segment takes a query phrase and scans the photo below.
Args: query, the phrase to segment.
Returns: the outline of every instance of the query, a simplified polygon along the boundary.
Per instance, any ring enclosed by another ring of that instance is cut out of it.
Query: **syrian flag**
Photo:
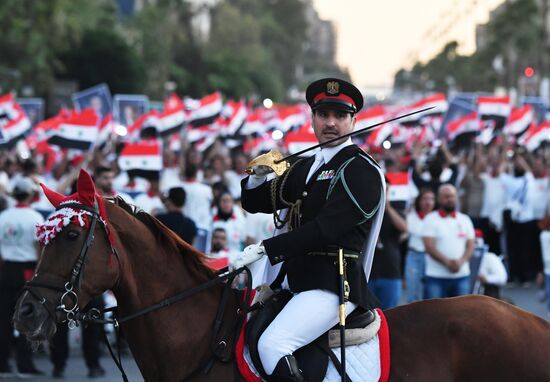
[[[287,106],[282,106],[278,108],[278,118],[280,121],[280,127],[283,132],[286,132],[290,130],[294,127],[299,127],[305,124],[308,118],[306,113],[302,105],[298,104],[297,105]]]
[[[495,121],[491,120],[484,120],[486,121],[482,121],[482,130],[480,134],[476,137],[476,142],[482,143],[484,145],[489,145],[497,136],[496,127],[495,129],[496,124]]]
[[[464,134],[473,135],[477,134],[482,131],[483,125],[476,112],[472,112],[449,123],[447,127],[447,137],[449,141],[455,141],[459,136],[463,136]]]
[[[213,145],[216,140],[216,136],[212,135],[209,135],[200,140],[201,141],[196,142],[194,146],[197,151],[202,152],[206,151],[208,149]]]
[[[187,116],[183,102],[176,94],[172,94],[165,102],[163,112],[158,116],[159,120],[158,126],[160,136],[167,136],[181,130],[187,120]]]
[[[17,109],[16,111],[14,107],[16,103],[13,96],[10,92],[9,94],[1,95],[0,98],[0,121],[5,120],[10,120],[15,119],[18,115]]]
[[[153,129],[158,132],[160,129],[160,125],[159,112],[156,110],[152,110],[138,117],[132,125],[128,127],[128,131],[126,136],[126,140],[131,141],[137,141],[140,137],[140,133],[144,130],[149,129]]]
[[[371,148],[376,147],[381,147],[384,141],[389,140],[392,134],[395,124],[390,123],[386,123],[378,127],[370,133],[366,140],[366,144]]]
[[[512,108],[510,116],[507,123],[502,131],[507,135],[520,136],[525,132],[534,121],[534,111],[530,105],[525,105],[518,108]]]
[[[201,141],[206,138],[217,135],[217,131],[213,129],[210,126],[206,125],[204,126],[193,128],[188,128],[186,131],[186,138],[188,142],[193,143]]]
[[[45,145],[49,145],[47,141],[52,136],[54,131],[58,128],[61,122],[66,118],[72,115],[73,112],[67,109],[62,108],[57,115],[51,118],[44,120],[40,122],[34,127],[29,135],[26,139],[27,145],[32,148],[33,148]]]
[[[262,152],[268,151],[277,147],[276,142],[272,139],[271,134],[267,133],[260,136],[253,138],[251,138],[244,142],[243,151],[253,157],[257,156]]]
[[[114,123],[111,112],[110,114],[109,112],[103,119],[100,124],[99,129],[97,141],[98,145],[101,145],[106,143],[111,140],[112,135],[114,131]]]
[[[442,140],[447,139],[448,133],[448,128],[450,123],[459,119],[473,112],[477,112],[477,106],[473,99],[464,98],[460,97],[455,97],[450,103],[446,113],[444,115],[438,131],[437,129],[437,138]]]
[[[399,124],[394,124],[391,136],[391,143],[397,145],[406,143],[410,138],[412,136],[416,133],[414,130],[406,127]]]
[[[148,143],[141,142],[137,143],[127,143],[120,153],[118,160],[118,164],[121,170],[127,171],[129,175],[138,176],[150,179],[158,179],[163,166],[161,145],[157,142],[153,143],[147,142]]]
[[[311,124],[306,122],[299,130],[293,131],[288,132],[284,138],[284,147],[286,147],[288,152],[292,154],[308,148],[318,144],[318,142]]]
[[[479,97],[477,101],[478,113],[482,120],[489,119],[495,120],[497,129],[504,127],[506,121],[510,115],[512,107],[509,97],[499,97],[490,96],[486,97]]]
[[[426,144],[433,141],[435,139],[435,135],[434,131],[432,127],[428,125],[422,125],[422,126],[407,130],[412,130],[412,132],[407,138],[405,142],[405,146],[407,150],[411,150],[417,144]]]
[[[408,117],[400,119],[400,124],[407,126],[415,125],[419,124],[422,119],[429,116],[440,115],[444,114],[448,109],[448,103],[445,94],[441,93],[438,93],[431,96],[422,99],[412,104],[405,108],[404,113],[408,113],[427,108],[432,107],[434,108],[424,112],[412,115]]]
[[[256,134],[260,135],[264,133],[267,129],[267,123],[265,117],[264,109],[258,108],[251,113],[247,115],[246,119],[242,127],[238,132],[239,135],[247,135]]]
[[[202,98],[200,101],[199,107],[191,112],[190,123],[195,127],[199,127],[205,125],[211,124],[215,120],[222,110],[223,105],[222,101],[222,97],[219,92],[215,92]]]
[[[359,130],[375,124],[383,122],[386,118],[386,109],[381,105],[376,105],[364,110],[357,113],[356,118],[355,130]]]
[[[447,111],[448,107],[448,103],[445,94],[441,93],[437,93],[437,94],[427,97],[419,101],[412,106],[416,109],[421,109],[430,107],[434,107],[432,109],[420,114],[423,116],[443,114]]]
[[[533,152],[538,148],[545,142],[550,142],[550,121],[546,121],[537,126],[533,124],[528,129],[519,139],[517,143],[527,148],[528,151]]]
[[[98,136],[99,117],[96,111],[91,108],[87,108],[79,112],[74,112],[69,116],[65,118],[61,121],[56,129],[52,131],[52,135],[48,140],[49,143],[55,145],[66,148],[70,148],[82,150],[88,150],[96,143]]]
[[[230,136],[235,135],[238,130],[243,126],[246,120],[248,114],[246,106],[243,101],[235,102],[237,101],[228,101],[224,108],[223,113],[225,118],[220,118],[218,122],[220,124],[221,130],[220,131],[223,136]]]
[[[403,201],[407,202],[411,199],[409,183],[409,172],[389,172],[385,174],[390,184],[389,193],[389,200],[392,202]]]
[[[170,151],[175,152],[180,152],[182,147],[181,143],[182,137],[181,138],[181,133],[178,133],[171,135],[168,140],[168,147]]]
[[[30,132],[32,127],[31,123],[23,109],[19,104],[15,102],[12,95],[10,94],[0,97],[0,147],[12,148],[18,141],[26,136]]]

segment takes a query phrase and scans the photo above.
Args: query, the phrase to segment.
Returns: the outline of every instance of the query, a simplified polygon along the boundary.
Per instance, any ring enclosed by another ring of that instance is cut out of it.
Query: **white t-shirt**
[[[245,178],[248,174],[240,174],[232,170],[227,170],[224,174],[225,179],[229,190],[231,194],[234,199],[240,199],[241,193],[241,180]]]
[[[0,213],[0,255],[3,260],[17,262],[38,261],[37,250],[35,244],[37,240],[36,235],[36,224],[42,224],[44,220],[41,214],[28,207],[11,207]]]
[[[496,254],[488,252],[483,255],[478,274],[485,277],[487,281],[487,283],[499,286],[503,286],[506,284],[508,276],[507,272],[500,258]]]
[[[544,268],[544,272],[546,275],[550,275],[550,231],[543,231],[540,235],[540,237],[542,253]]]
[[[500,178],[504,185],[506,190],[506,207],[511,210],[512,220],[519,223],[529,222],[534,219],[533,210],[533,197],[534,182],[535,180],[531,172],[527,172],[524,176],[516,177],[506,173],[501,174]]]
[[[421,219],[415,209],[413,209],[407,214],[406,218],[409,236],[409,240],[408,247],[418,252],[425,252],[425,247],[422,238],[424,232],[423,227],[425,219]]]
[[[502,228],[502,217],[506,202],[506,189],[500,177],[493,177],[488,174],[482,174],[481,178],[484,182],[485,190],[483,197],[482,206],[480,213],[480,217],[488,218],[490,222],[494,224],[499,232]]]
[[[252,238],[256,244],[262,240],[264,240],[273,237],[274,230],[275,228],[272,214],[258,213],[253,214],[249,212],[246,216],[246,236]]]
[[[143,193],[138,195],[134,198],[134,202],[136,206],[137,206],[146,212],[150,214],[157,214],[165,210],[165,207],[158,195],[151,196],[147,193]]]
[[[211,227],[211,231],[217,228],[222,228],[226,231],[227,243],[227,247],[229,251],[235,251],[239,252],[242,251],[245,238],[246,221],[242,212],[238,206],[233,206],[233,213],[232,217],[225,221],[220,219],[214,215]]]
[[[166,191],[173,187],[177,187],[181,184],[182,180],[181,181],[180,176],[181,170],[177,167],[170,167],[168,168],[164,168],[162,174],[160,184],[160,188],[162,191]]]
[[[123,171],[113,179],[113,189],[117,191],[122,191],[127,193],[142,192],[146,192],[149,187],[149,183],[146,179],[139,177],[135,177],[133,187],[128,187],[129,178],[127,172]]]
[[[186,193],[186,201],[183,210],[185,215],[194,221],[197,227],[208,230],[210,230],[212,219],[211,207],[213,199],[212,187],[196,181],[183,181],[178,186],[182,186]]]
[[[449,259],[458,259],[463,256],[466,248],[466,241],[475,239],[475,233],[471,220],[467,215],[457,212],[455,217],[442,217],[438,211],[434,211],[426,216],[423,229],[423,237],[432,237],[436,247],[440,253]],[[449,270],[444,265],[433,259],[430,255],[426,254],[426,275],[439,278],[458,278],[470,275],[469,263],[465,262],[457,273],[453,273]]]
[[[544,218],[547,209],[548,197],[548,193],[550,192],[549,183],[549,177],[544,177],[542,178],[535,178],[533,182],[533,187],[532,191],[530,195],[530,200],[532,205],[533,213],[533,218],[537,220]]]

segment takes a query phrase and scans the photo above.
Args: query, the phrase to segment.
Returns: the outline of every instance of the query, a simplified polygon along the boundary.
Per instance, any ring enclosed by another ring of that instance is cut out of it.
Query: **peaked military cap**
[[[322,107],[327,107],[351,113],[356,113],[363,107],[363,98],[361,93],[355,86],[348,82],[337,78],[324,78],[311,83],[306,90],[306,99],[312,110],[316,110]]]

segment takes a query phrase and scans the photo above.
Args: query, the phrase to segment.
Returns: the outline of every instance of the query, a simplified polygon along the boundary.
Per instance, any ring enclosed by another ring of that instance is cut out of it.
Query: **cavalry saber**
[[[338,262],[340,287],[339,300],[339,316],[340,344],[340,352],[341,374],[341,378],[342,382],[346,382],[346,364],[345,353],[346,347],[345,338],[346,302],[347,296],[345,275],[344,268],[345,267],[344,258],[343,248],[339,248],[338,253]]]
[[[435,108],[437,106],[432,106],[422,109],[418,110],[386,120],[382,122],[377,123],[356,131],[331,139],[327,141],[308,148],[287,156],[281,159],[275,160],[274,163],[277,164],[285,161],[289,159],[300,155],[307,152],[345,138],[369,131],[381,125],[397,120],[416,114]]]

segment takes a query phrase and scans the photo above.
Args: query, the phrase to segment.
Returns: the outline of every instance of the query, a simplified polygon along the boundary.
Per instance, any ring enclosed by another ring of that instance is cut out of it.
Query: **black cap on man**
[[[312,110],[314,111],[321,108],[329,108],[344,111],[353,114],[357,113],[363,106],[363,98],[361,93],[355,86],[348,82],[337,78],[324,78],[311,83],[306,90],[306,99]]]

